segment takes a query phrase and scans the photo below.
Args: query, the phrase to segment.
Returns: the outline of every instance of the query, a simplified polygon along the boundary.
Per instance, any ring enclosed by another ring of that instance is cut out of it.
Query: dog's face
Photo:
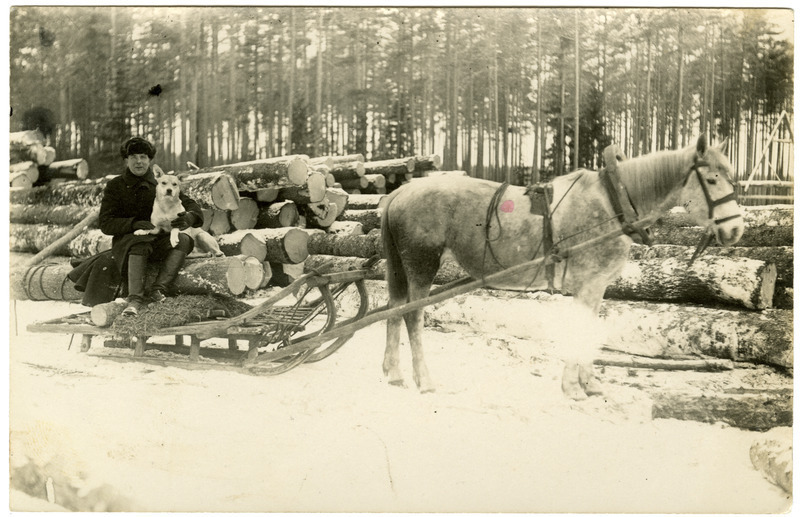
[[[156,195],[160,198],[172,198],[177,199],[180,193],[180,180],[174,175],[165,174],[157,177],[158,184],[156,188]]]

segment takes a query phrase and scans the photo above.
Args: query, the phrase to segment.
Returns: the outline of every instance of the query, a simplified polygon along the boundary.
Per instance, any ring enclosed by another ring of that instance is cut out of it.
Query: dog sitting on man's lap
[[[150,222],[156,227],[150,230],[135,230],[134,235],[158,234],[164,232],[170,232],[170,244],[175,248],[179,241],[178,233],[182,232],[192,236],[199,251],[203,249],[208,255],[220,256],[224,255],[215,239],[201,228],[188,228],[184,230],[180,230],[171,226],[171,222],[185,212],[179,197],[180,193],[180,179],[176,175],[168,173],[157,174],[161,169],[155,169],[157,177],[156,197],[154,203]]]

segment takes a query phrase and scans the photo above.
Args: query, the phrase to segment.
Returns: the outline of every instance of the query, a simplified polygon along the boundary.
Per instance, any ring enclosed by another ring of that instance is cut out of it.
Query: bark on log
[[[355,161],[364,162],[365,158],[363,154],[359,153],[353,153],[355,154],[341,155],[331,156],[332,162],[333,160],[334,167],[340,163],[346,163]]]
[[[728,359],[661,359],[642,357],[623,354],[610,354],[606,353],[594,360],[593,364],[600,366],[610,366],[624,368],[629,368],[646,369],[668,371],[693,371],[712,372],[729,371],[735,368],[733,361]]]
[[[259,215],[260,210],[257,201],[243,196],[239,201],[239,207],[236,209],[231,211],[230,218],[231,225],[238,230],[242,230],[255,228]]]
[[[792,390],[784,390],[778,393],[770,392],[737,394],[698,394],[666,391],[653,394],[653,403],[652,414],[653,418],[668,418],[703,422],[707,423],[724,422],[733,426],[754,431],[765,431],[775,427],[792,425]]]
[[[22,224],[48,224],[66,226],[70,226],[78,223],[92,213],[96,211],[96,207],[87,207],[76,205],[44,205],[38,204],[34,205],[12,204],[10,207],[10,222]]]
[[[433,154],[435,155],[419,156],[415,156],[415,165],[414,172],[415,176],[418,176],[425,172],[438,170],[441,166],[442,161],[439,155]]]
[[[378,194],[361,194],[359,195],[350,195],[348,202],[348,208],[355,210],[373,209],[378,208],[383,208],[387,201],[387,196]]]
[[[317,269],[324,264],[329,264],[330,269],[326,271],[330,273],[341,272],[359,269],[366,259],[358,257],[347,256],[325,255],[319,254],[317,255],[310,255],[305,262],[306,267],[305,271],[309,272],[313,269]],[[453,260],[446,258],[443,263],[434,279],[434,284],[439,285],[443,285],[467,276],[463,269]],[[381,259],[368,271],[366,279],[370,280],[384,280],[386,268],[385,263],[385,259]]]
[[[227,255],[247,255],[257,257],[261,262],[300,263],[308,256],[308,235],[302,230],[295,228],[275,228],[273,229],[241,230],[224,235],[219,238],[220,249]]]
[[[347,221],[354,221],[359,222],[362,224],[364,232],[367,233],[374,229],[380,228],[380,222],[382,211],[379,207],[378,209],[352,210],[347,210],[340,216],[340,220]]]
[[[82,158],[78,158],[68,160],[60,161],[49,164],[47,174],[48,178],[52,179],[56,178],[79,179],[83,180],[89,177],[89,166],[87,161]]]
[[[745,258],[723,257],[710,255],[698,258],[690,268],[685,261],[677,258],[628,260],[621,274],[606,290],[605,297],[618,299],[684,302],[706,304],[724,304],[740,306],[750,309],[764,309],[772,307],[777,272],[774,264]]]
[[[242,261],[236,257],[213,257],[200,259],[187,259],[172,287],[177,294],[209,294],[213,293],[236,297],[245,291],[244,268]],[[149,272],[149,276],[155,276],[152,268]]]
[[[733,246],[729,247],[709,247],[703,255],[746,258],[775,264],[777,269],[776,288],[793,287],[793,248],[784,246],[768,247],[744,247]],[[648,246],[633,244],[631,250],[630,259],[634,260],[645,259],[658,259],[675,258],[682,261],[688,262],[694,252],[694,248],[686,246],[670,245],[660,245]]]
[[[299,212],[296,204],[291,201],[284,201],[260,206],[256,222],[254,227],[257,229],[268,228],[275,228],[297,226],[299,219]]]
[[[65,254],[71,257],[80,258],[87,258],[101,252],[110,250],[112,245],[112,237],[103,233],[98,229],[91,229],[80,234],[70,241],[67,245]]]
[[[359,161],[354,161],[352,162],[346,162],[335,164],[331,169],[331,173],[338,182],[354,180],[364,176],[366,170],[363,162]]]
[[[382,255],[382,242],[380,232],[375,232],[365,235],[343,235],[331,234],[318,231],[316,232],[309,232],[308,247],[310,255],[330,255],[369,258],[375,255]]]
[[[412,156],[411,158],[402,158],[378,161],[365,162],[365,174],[380,174],[384,175],[393,174],[400,174],[413,173],[415,166],[415,160]]]
[[[734,246],[741,247],[760,247],[783,246],[793,246],[793,227],[787,226],[764,226],[746,227],[742,237]],[[655,224],[651,229],[654,244],[669,244],[687,246],[696,246],[706,232],[704,228],[696,226],[689,227],[667,226],[660,224]]]
[[[67,275],[73,268],[68,262],[52,264],[39,264],[31,268],[17,267],[10,270],[10,294],[12,299],[40,301],[50,300],[71,301],[81,300],[83,294],[75,289],[73,283],[67,279]]]
[[[363,235],[364,233],[361,223],[353,221],[334,221],[327,230],[327,233],[345,235]]]
[[[127,301],[121,300],[122,299],[100,304],[93,306],[90,313],[90,317],[93,324],[99,327],[109,327],[127,306]]]
[[[272,270],[272,276],[268,285],[275,287],[286,287],[303,275],[303,263],[296,264],[268,263]]]
[[[28,253],[35,253],[41,251],[50,244],[71,231],[71,227],[52,225],[26,224],[15,224],[9,224],[10,243],[9,247],[10,251]]]
[[[343,189],[354,190],[364,190],[369,184],[369,180],[365,176],[361,176],[356,178],[344,180],[339,181]]]
[[[304,155],[290,155],[262,160],[223,165],[200,169],[197,173],[214,172],[225,172],[235,179],[238,190],[251,191],[257,191],[261,189],[275,187],[285,187],[304,184],[308,175],[308,157]]]
[[[215,208],[223,210],[235,210],[238,206],[240,200],[237,184],[232,176],[223,172],[204,172],[183,177],[181,185],[181,191],[204,208]]]
[[[307,204],[320,202],[324,198],[327,186],[324,174],[314,172],[309,172],[305,181],[302,185],[289,186],[281,188],[279,194],[279,199],[292,201],[298,204]]]

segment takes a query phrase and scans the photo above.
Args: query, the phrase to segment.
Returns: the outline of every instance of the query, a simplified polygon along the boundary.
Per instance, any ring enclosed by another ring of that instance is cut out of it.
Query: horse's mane
[[[675,151],[661,151],[622,161],[617,164],[619,175],[639,213],[644,214],[652,211],[680,184],[691,166],[694,154],[694,146]]]

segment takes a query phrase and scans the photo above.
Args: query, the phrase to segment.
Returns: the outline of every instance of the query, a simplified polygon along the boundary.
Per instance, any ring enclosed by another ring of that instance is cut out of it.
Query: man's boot
[[[125,316],[137,316],[140,310],[145,306],[144,298],[145,270],[146,272],[147,257],[142,255],[130,255],[128,258],[128,269],[127,273],[128,281],[128,304],[121,314]]]
[[[150,295],[150,300],[154,302],[162,302],[166,297],[166,293],[178,274],[184,263],[186,257],[186,253],[178,249],[171,249],[168,253],[161,265],[159,273],[154,283],[151,288]]]

